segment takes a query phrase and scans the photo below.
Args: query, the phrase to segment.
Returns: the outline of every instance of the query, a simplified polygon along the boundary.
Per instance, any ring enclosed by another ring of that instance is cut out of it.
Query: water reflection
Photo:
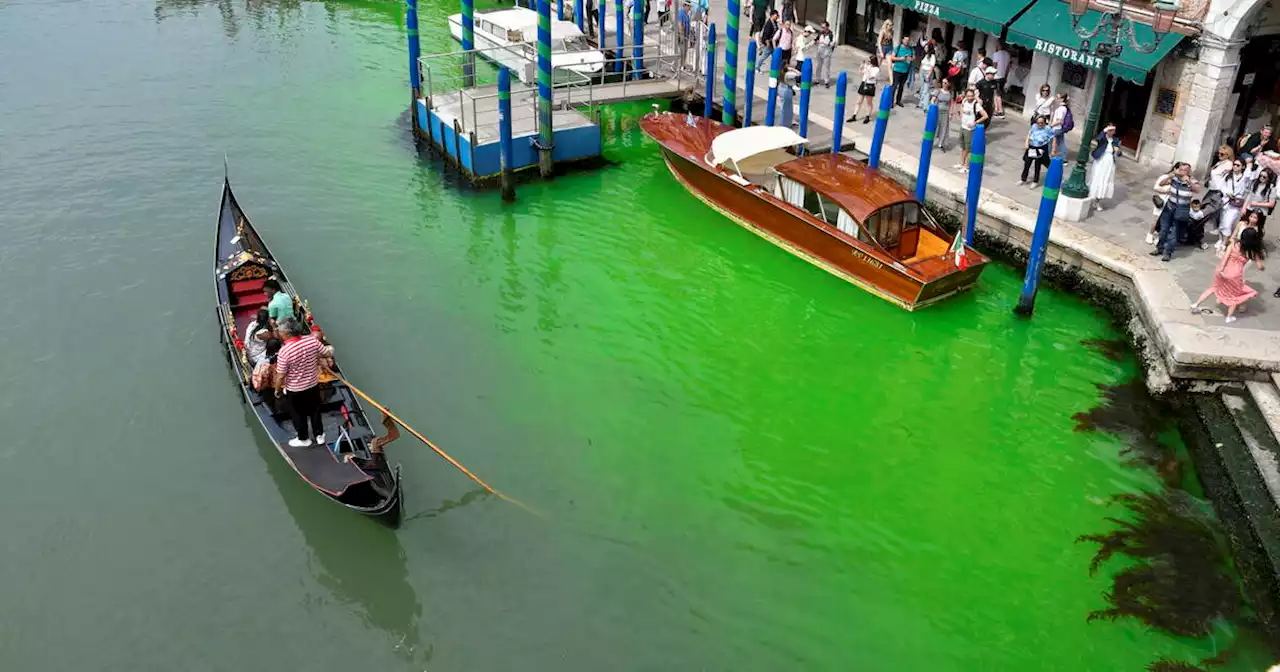
[[[328,588],[337,599],[354,607],[365,623],[386,633],[397,654],[417,665],[426,663],[431,657],[431,648],[422,646],[418,624],[422,609],[413,586],[409,581],[405,554],[394,531],[373,521],[341,509],[306,486],[282,460],[275,448],[259,429],[256,419],[245,409],[245,423],[253,429],[257,448],[290,513],[319,566],[311,568],[318,582]]]

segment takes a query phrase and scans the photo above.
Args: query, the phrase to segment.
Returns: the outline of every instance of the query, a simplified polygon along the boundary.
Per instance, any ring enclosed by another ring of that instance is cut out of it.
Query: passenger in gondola
[[[246,327],[243,341],[246,354],[251,365],[257,367],[266,357],[266,341],[273,337],[270,324],[269,314],[267,308],[261,308],[254,319]]]
[[[260,394],[264,402],[273,413],[278,412],[279,408],[278,404],[280,391],[276,384],[276,365],[278,353],[282,346],[282,341],[276,338],[271,338],[264,343],[265,358],[253,369],[251,381],[254,390]]]
[[[319,373],[319,360],[325,347],[311,332],[309,326],[288,317],[284,322],[283,331],[288,337],[277,356],[276,365],[276,376],[288,400],[292,422],[297,436],[288,443],[294,447],[304,447],[312,445],[312,436],[320,445],[325,442],[320,406]]]
[[[282,291],[281,285],[273,277],[264,282],[263,289],[269,301],[267,308],[273,328],[278,332],[285,319],[292,318],[294,313],[292,297],[286,292]]]

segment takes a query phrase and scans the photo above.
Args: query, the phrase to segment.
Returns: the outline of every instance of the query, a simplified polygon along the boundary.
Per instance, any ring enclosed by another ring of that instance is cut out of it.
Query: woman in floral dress
[[[1200,304],[1211,295],[1215,295],[1218,302],[1227,307],[1225,322],[1229,324],[1236,320],[1234,314],[1238,308],[1258,293],[1244,282],[1244,269],[1251,262],[1260,270],[1266,269],[1263,261],[1265,254],[1262,247],[1262,237],[1256,228],[1246,227],[1240,233],[1239,239],[1234,239],[1229,242],[1225,253],[1215,271],[1212,284],[1191,306],[1192,312],[1199,312]]]

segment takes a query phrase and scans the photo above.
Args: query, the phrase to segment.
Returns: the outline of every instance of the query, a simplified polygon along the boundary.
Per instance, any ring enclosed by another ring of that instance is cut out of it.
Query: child
[[[1187,244],[1197,246],[1201,249],[1207,249],[1207,243],[1203,242],[1205,225],[1204,220],[1207,214],[1206,210],[1202,208],[1201,200],[1197,198],[1192,200],[1189,207],[1189,219],[1187,239]]]
[[[1233,239],[1227,243],[1226,252],[1215,270],[1212,284],[1191,306],[1191,311],[1198,314],[1201,303],[1211,295],[1215,295],[1218,302],[1228,307],[1224,323],[1230,324],[1236,320],[1234,314],[1239,307],[1258,293],[1243,280],[1245,267],[1251,262],[1260,270],[1265,270],[1261,235],[1253,226],[1241,230],[1239,240]]]

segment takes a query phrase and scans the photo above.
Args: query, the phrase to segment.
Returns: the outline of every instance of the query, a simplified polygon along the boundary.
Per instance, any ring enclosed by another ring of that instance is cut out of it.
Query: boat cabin
[[[538,13],[531,10],[522,8],[513,8],[477,13],[475,17],[475,30],[498,40],[503,40],[509,44],[522,43],[536,43]],[[551,27],[551,48],[553,53],[568,51],[589,51],[594,50],[583,33],[572,23],[561,21],[553,21]]]
[[[797,157],[791,150],[808,142],[788,127],[753,126],[729,131],[715,137],[705,161],[730,179],[744,186],[755,186],[765,190],[774,198],[803,211],[847,237],[849,244],[856,240],[864,246],[881,251],[894,260],[908,265],[948,253],[954,237],[943,230],[905,188],[889,177],[846,155],[829,153]]]

